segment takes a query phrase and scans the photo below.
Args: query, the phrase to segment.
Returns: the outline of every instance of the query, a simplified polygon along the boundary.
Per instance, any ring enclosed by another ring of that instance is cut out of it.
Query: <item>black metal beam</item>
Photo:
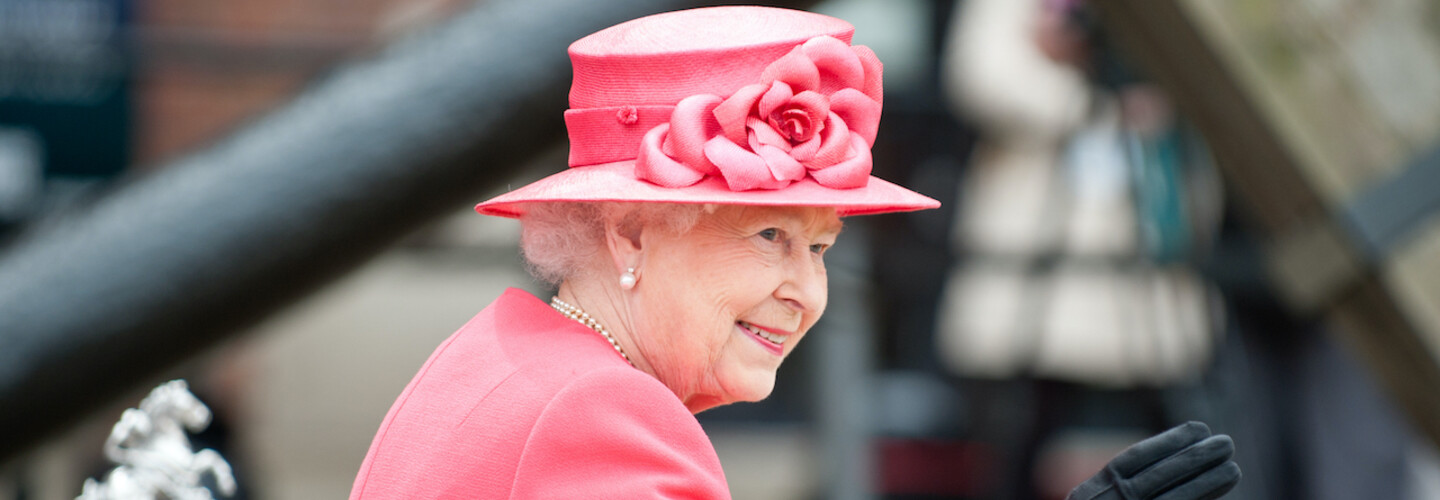
[[[322,78],[292,102],[214,146],[159,168],[157,174],[128,183],[79,213],[20,238],[0,259],[0,463],[123,392],[230,336],[366,261],[423,223],[470,203],[528,159],[563,138],[563,113],[570,73],[565,49],[574,39],[612,24],[651,13],[716,3],[673,0],[487,0],[438,28],[397,43]],[[804,7],[814,2],[772,2],[775,6]]]

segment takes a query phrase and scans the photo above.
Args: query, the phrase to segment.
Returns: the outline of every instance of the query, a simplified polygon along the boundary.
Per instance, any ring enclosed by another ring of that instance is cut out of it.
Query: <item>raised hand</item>
[[[1213,500],[1225,494],[1237,484],[1241,476],[1239,466],[1231,460],[1235,447],[1229,436],[1223,434],[1213,435],[1206,424],[1191,421],[1135,444],[1119,454],[1102,470],[1071,491],[1066,500]]]

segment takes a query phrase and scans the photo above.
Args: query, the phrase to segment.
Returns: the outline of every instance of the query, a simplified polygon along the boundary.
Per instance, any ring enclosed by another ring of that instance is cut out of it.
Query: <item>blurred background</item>
[[[885,63],[886,113],[875,149],[876,174],[943,201],[942,210],[852,219],[830,258],[831,310],[783,368],[773,397],[701,413],[736,498],[855,499],[1059,499],[1130,443],[1191,419],[1233,436],[1244,480],[1226,499],[1440,499],[1440,26],[1440,4],[1424,0],[826,0],[777,3],[849,19]],[[562,168],[568,42],[627,18],[710,3],[672,0],[251,0],[0,0],[0,499],[74,499],[84,480],[109,470],[101,448],[118,415],[161,381],[185,377],[216,418],[193,442],[219,450],[233,465],[243,499],[344,498],[381,418],[432,349],[507,287],[552,293],[524,273],[517,251],[518,223],[474,215],[472,204]]]

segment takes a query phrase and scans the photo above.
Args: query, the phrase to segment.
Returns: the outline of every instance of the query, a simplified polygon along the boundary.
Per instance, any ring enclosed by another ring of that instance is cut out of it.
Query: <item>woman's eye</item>
[[[761,237],[769,241],[774,241],[778,240],[779,236],[779,230],[774,228],[770,228],[761,231],[757,234]]]
[[[829,245],[825,244],[818,243],[810,245],[810,252],[817,254],[823,254],[827,248],[828,249]]]

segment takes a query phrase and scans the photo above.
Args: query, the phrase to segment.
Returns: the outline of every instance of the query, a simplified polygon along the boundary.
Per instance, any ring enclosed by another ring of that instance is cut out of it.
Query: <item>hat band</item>
[[[707,175],[721,174],[733,190],[740,191],[761,188],[776,189],[788,184],[789,179],[774,179],[772,171],[760,164],[750,165],[742,159],[746,156],[728,153],[741,161],[725,162],[721,165],[737,165],[741,168],[727,168],[715,167],[715,171],[701,172],[679,163],[663,152],[662,143],[670,131],[670,122],[676,106],[653,105],[649,106],[626,106],[570,110],[564,114],[570,141],[568,164],[571,168],[637,159],[638,177],[666,187],[681,187],[692,184]],[[850,160],[838,168],[796,172],[798,178],[808,174],[822,184],[837,188],[862,187],[867,183],[870,170],[869,144],[854,137],[848,150],[860,154],[852,154]],[[724,142],[715,142],[711,147],[725,147]],[[728,154],[722,150],[719,155]]]
[[[570,167],[576,167],[636,159],[642,139],[647,132],[662,124],[668,123],[675,106],[671,105],[647,105],[643,106],[624,106],[568,110],[564,113],[570,144],[568,163]]]

